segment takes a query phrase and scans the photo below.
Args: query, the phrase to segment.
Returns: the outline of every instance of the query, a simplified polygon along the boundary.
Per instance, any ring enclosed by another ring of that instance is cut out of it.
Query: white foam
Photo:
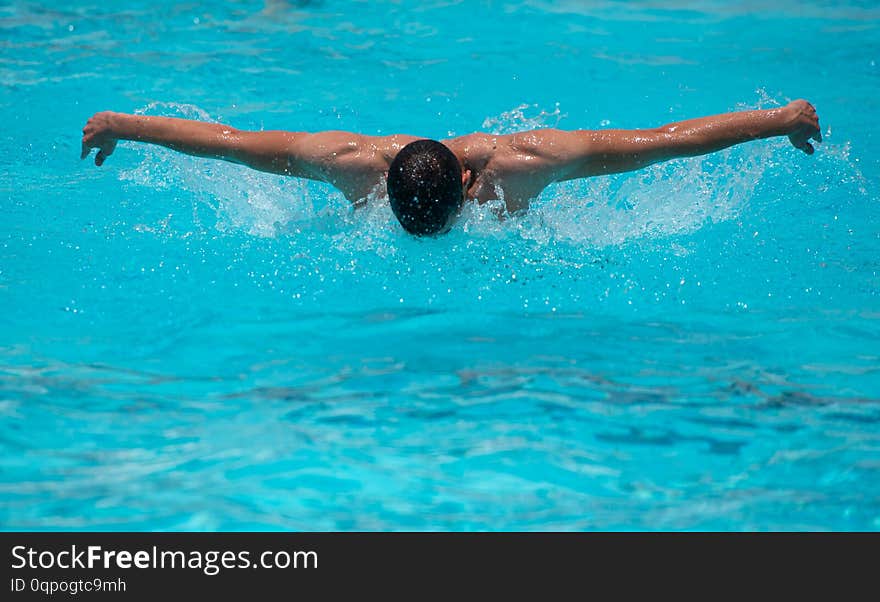
[[[735,218],[747,203],[762,175],[768,159],[777,143],[771,142],[726,150],[711,156],[678,160],[653,166],[631,174],[571,181],[551,186],[534,202],[529,216],[516,220],[516,231],[524,238],[540,242],[567,240],[599,248],[644,237],[653,238],[692,232],[709,223]],[[553,111],[542,110],[534,105],[521,105],[496,117],[487,118],[482,125],[493,133],[503,134],[545,127],[556,127],[565,116],[557,103]],[[487,221],[486,211],[470,211],[468,221]],[[773,102],[763,91],[759,91],[759,105]]]
[[[221,232],[239,230],[257,236],[276,236],[292,222],[315,216],[310,188],[304,181],[258,172],[240,165],[184,155],[158,146],[129,143],[122,143],[132,150],[142,154],[144,158],[136,168],[120,172],[121,179],[152,188],[172,188],[191,192],[194,203],[209,210],[217,218],[214,227]],[[195,106],[186,104],[155,102],[135,112],[139,114],[160,115],[215,122],[207,112]]]

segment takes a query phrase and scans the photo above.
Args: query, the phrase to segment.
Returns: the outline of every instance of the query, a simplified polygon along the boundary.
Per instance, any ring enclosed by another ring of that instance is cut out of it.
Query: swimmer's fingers
[[[806,154],[811,156],[814,152],[814,147],[805,139],[798,142],[800,143],[796,146]]]
[[[102,165],[106,158],[113,153],[116,145],[116,139],[112,137],[112,133],[109,125],[108,114],[105,112],[101,113],[97,113],[88,119],[82,131],[82,136],[81,159],[88,157],[92,148],[98,148],[98,152],[95,158],[95,164],[98,166]]]
[[[811,137],[817,142],[821,143],[822,141],[821,127],[820,126],[817,118],[816,125],[816,129],[814,133],[813,133]]]
[[[792,145],[796,148],[802,151],[808,155],[813,154],[815,149],[808,141],[809,136],[797,135],[790,135],[789,138]]]
[[[114,151],[116,146],[116,140],[105,143],[101,145],[99,151],[95,157],[95,165],[100,166],[103,164],[107,157],[111,155]]]
[[[815,149],[808,141],[811,139],[817,142],[822,142],[821,128],[819,122],[819,118],[815,107],[810,103],[804,100],[796,100],[789,104],[789,108],[794,112],[795,116],[791,124],[789,136],[792,145],[809,155],[814,153]]]
[[[814,109],[808,116],[808,124],[807,128],[808,130],[807,139],[813,138],[812,139],[818,142],[822,142],[821,128],[819,122],[818,116]]]

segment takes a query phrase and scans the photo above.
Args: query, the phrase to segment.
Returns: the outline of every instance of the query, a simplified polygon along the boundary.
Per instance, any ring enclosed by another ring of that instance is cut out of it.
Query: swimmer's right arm
[[[382,170],[381,144],[375,143],[384,139],[337,131],[312,133],[279,131],[245,131],[221,124],[158,116],[133,115],[113,112],[99,112],[89,119],[83,130],[81,159],[85,159],[93,148],[98,148],[94,163],[99,166],[113,153],[118,140],[130,140],[160,145],[185,154],[234,162],[262,171],[329,182],[335,184],[352,177],[361,177],[366,173]]]
[[[786,106],[767,110],[742,111],[692,119],[655,128],[562,131],[550,129],[535,130],[505,136],[512,151],[509,171],[517,170],[533,175],[534,179],[544,185],[550,182],[632,171],[667,160],[708,154],[740,143],[777,136],[787,136],[794,147],[807,154],[815,152],[810,140],[822,141],[816,108],[804,100],[796,100]]]

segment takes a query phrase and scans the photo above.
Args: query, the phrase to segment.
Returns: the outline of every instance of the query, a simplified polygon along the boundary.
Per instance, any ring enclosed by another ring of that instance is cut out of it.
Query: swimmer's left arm
[[[793,146],[808,154],[815,152],[809,140],[822,141],[817,113],[812,105],[803,99],[775,109],[735,112],[673,123],[657,128],[637,130],[582,130],[578,131],[540,130],[542,139],[537,151],[540,161],[545,167],[549,181],[560,181],[637,170],[652,164],[676,158],[703,155],[745,142],[777,136],[787,136]]]
[[[262,171],[310,179],[327,180],[335,174],[335,169],[341,162],[337,157],[350,155],[352,150],[368,146],[364,141],[365,137],[354,133],[335,131],[313,133],[290,131],[248,131],[217,123],[160,116],[134,115],[110,112],[99,112],[89,119],[83,131],[81,159],[87,157],[92,148],[98,148],[94,163],[99,166],[113,153],[119,139],[158,145],[189,155],[238,163]],[[367,163],[371,158],[368,154],[359,153],[367,158],[361,163]]]
[[[89,119],[83,130],[81,158],[85,159],[93,148],[98,148],[94,163],[99,166],[113,153],[119,139],[158,145],[189,155],[238,163],[260,171],[327,182],[341,190],[354,203],[368,195],[378,182],[399,148],[417,138],[404,135],[372,136],[340,131],[303,132],[291,131],[248,131],[217,123],[158,116],[133,115],[111,112],[99,112]]]

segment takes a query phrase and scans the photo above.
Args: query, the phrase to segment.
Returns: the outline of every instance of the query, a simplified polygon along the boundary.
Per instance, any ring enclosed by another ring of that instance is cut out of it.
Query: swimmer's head
[[[431,140],[418,140],[403,147],[392,162],[388,172],[387,187],[391,209],[405,230],[414,235],[433,235],[446,232],[464,200],[465,177],[470,176],[468,171],[463,178],[461,165],[451,150],[439,142]]]

